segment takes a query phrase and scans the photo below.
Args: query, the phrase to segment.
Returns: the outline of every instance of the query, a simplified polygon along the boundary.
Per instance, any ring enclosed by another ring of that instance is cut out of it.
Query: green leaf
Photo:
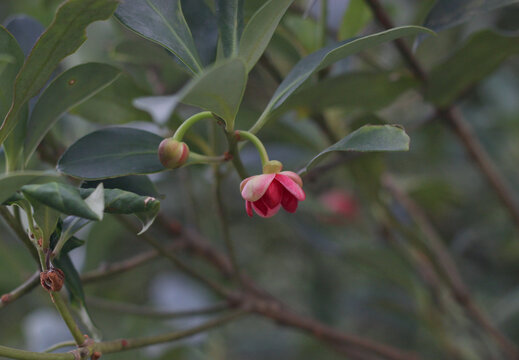
[[[95,188],[98,184],[102,182],[105,189],[118,189],[127,191],[143,196],[148,196],[157,198],[161,197],[157,190],[155,184],[150,180],[148,176],[142,175],[131,175],[110,179],[99,180],[93,181],[86,181],[82,183],[81,188]]]
[[[33,218],[42,234],[43,238],[43,244],[50,240],[57,227],[60,217],[60,213],[54,209],[43,204],[38,201],[28,198],[27,198],[34,210],[33,214]],[[30,209],[25,208],[26,211],[30,211]]]
[[[102,124],[122,124],[137,121],[151,121],[151,116],[147,113],[134,107],[132,101],[136,98],[145,96],[150,93],[138,87],[134,80],[126,74],[122,74],[113,82],[90,98],[70,110],[71,113],[79,116],[89,121]]]
[[[68,184],[54,183],[40,184],[38,185],[25,185],[21,189],[25,197],[34,205],[35,202],[38,202],[56,210],[64,214],[73,215],[92,220],[102,220],[102,212],[99,214],[98,207],[94,207],[83,199],[80,195],[78,188]]]
[[[319,50],[309,55],[298,62],[279,86],[260,118],[260,120],[249,130],[254,133],[256,132],[267,122],[269,113],[278,107],[300,86],[314,73],[328,66],[341,59],[371,47],[406,36],[410,36],[426,32],[431,32],[430,30],[416,26],[404,26],[359,38],[348,40]]]
[[[104,88],[114,81],[120,75],[120,70],[108,64],[94,63],[87,63],[72,68],[64,72],[51,83],[44,91],[39,98],[33,110],[27,125],[24,154],[25,162],[27,162],[45,135],[63,114],[72,107],[84,101]]]
[[[144,233],[152,224],[160,209],[160,201],[151,196],[142,196],[126,191],[118,189],[105,189],[104,194],[105,210],[107,213],[124,214],[133,214],[139,218],[143,226],[139,234]],[[80,189],[81,196],[85,197],[92,194],[93,189]]]
[[[323,151],[313,158],[300,173],[303,173],[307,171],[326,155],[333,152],[367,152],[408,151],[410,140],[408,136],[401,127],[393,125],[366,125],[351,133],[341,140]]]
[[[107,19],[113,12],[118,2],[114,0],[67,0],[58,10],[52,23],[39,39],[35,45],[16,78],[13,99],[10,109],[0,129],[0,145],[16,126],[19,112],[27,102],[31,98],[42,88],[56,67],[62,59],[76,51],[86,39],[85,31],[87,26],[94,21]]]
[[[466,43],[444,62],[434,67],[430,74],[425,93],[425,99],[439,106],[444,106],[448,105],[472,86],[484,78],[493,71],[506,59],[511,55],[519,53],[519,38],[515,37],[507,37],[499,35],[490,31],[482,31],[470,37]]]
[[[218,21],[218,26],[223,50],[224,56],[229,57],[237,53],[240,38],[243,27],[243,0],[216,0],[216,10]]]
[[[142,36],[163,46],[174,54],[195,74],[202,71],[202,65],[198,54],[189,28],[183,15],[180,0],[127,0],[121,2],[115,14],[122,24]]]
[[[366,4],[364,0],[350,0],[347,9],[344,14],[339,30],[338,35],[338,39],[342,40],[350,38],[358,34],[361,29],[370,21],[372,17],[372,13],[370,9]]]
[[[268,45],[281,19],[293,0],[269,0],[254,14],[245,27],[241,38],[238,52],[238,56],[242,58],[246,62],[247,71],[251,70],[264,52]]]
[[[104,188],[101,182],[95,189],[88,197],[84,199],[85,202],[88,206],[96,215],[99,220],[102,220],[105,208],[104,195]]]
[[[131,128],[117,127],[103,129],[93,132],[78,140],[65,151],[58,163],[58,171],[73,177],[92,180],[117,177],[128,175],[155,173],[165,170],[158,158],[158,146],[163,139],[159,136],[149,132]]]
[[[118,189],[104,189],[104,201],[105,207],[104,211],[108,213],[121,214],[130,214],[143,212],[147,212],[154,209],[160,205],[160,201],[150,196],[142,196],[131,192]],[[79,190],[81,197],[85,198],[91,196],[95,190],[91,188],[80,188]]]
[[[5,84],[0,87],[0,118],[4,119],[11,106],[13,94],[13,87],[16,76],[23,64],[24,60],[24,55],[16,40],[5,28],[0,26],[0,53],[3,57],[0,57],[0,84]],[[6,165],[9,170],[15,170],[20,161],[23,154],[23,142],[25,127],[23,123],[16,129],[16,134],[13,140],[4,144],[6,156]],[[19,117],[25,121],[27,114],[26,107],[22,113],[21,111]]]
[[[518,0],[438,0],[429,13],[424,23],[425,27],[438,31],[444,29],[457,25],[469,20],[475,16],[518,2]]]
[[[282,112],[294,108],[310,110],[314,112],[318,112],[331,107],[338,107],[342,109],[346,109],[365,110],[372,111],[381,109],[389,105],[406,91],[416,86],[418,83],[415,79],[409,76],[404,76],[394,73],[371,73],[360,72],[356,73],[348,73],[334,77],[327,78],[309,86],[305,87],[291,96],[279,109],[276,113]]]
[[[74,248],[82,245],[75,246],[74,239],[78,239],[72,236],[80,230],[92,221],[84,218],[73,216],[67,216],[63,221],[61,228],[61,233],[59,238],[61,242],[65,244],[62,249],[60,253],[66,253]],[[73,243],[69,245],[69,242],[73,242]],[[54,246],[51,242],[52,247]]]
[[[148,111],[158,123],[163,123],[167,121],[178,104],[180,102],[196,106],[214,113],[226,121],[227,128],[232,129],[234,125],[234,121],[242,99],[247,80],[247,76],[245,65],[241,59],[230,59],[216,65],[188,83],[177,94],[169,96],[149,97],[137,99],[134,104],[139,108]],[[225,84],[225,92],[222,88],[222,84]]]
[[[23,186],[30,183],[41,183],[46,182],[55,181],[59,178],[59,174],[40,171],[22,171],[20,172],[11,172],[7,174],[0,176],[0,204],[3,203],[11,197]]]

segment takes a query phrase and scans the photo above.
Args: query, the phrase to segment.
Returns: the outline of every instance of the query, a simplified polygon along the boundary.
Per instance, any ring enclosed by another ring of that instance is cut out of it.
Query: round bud
[[[189,150],[188,146],[184,142],[180,142],[171,138],[163,140],[160,144],[158,149],[158,153],[159,159],[163,166],[170,169],[174,169],[179,167],[185,163],[189,156]]]

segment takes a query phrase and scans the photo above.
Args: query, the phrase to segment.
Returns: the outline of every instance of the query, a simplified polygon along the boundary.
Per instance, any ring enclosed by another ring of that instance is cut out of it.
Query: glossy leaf
[[[47,183],[49,184],[33,185],[25,185],[21,189],[25,197],[33,203],[37,201],[64,214],[78,216],[86,219],[95,220],[102,220],[102,208],[100,213],[96,205],[96,207],[88,203],[80,196],[79,190],[75,187],[69,184],[53,183]]]
[[[278,25],[286,11],[294,0],[269,0],[254,14],[245,27],[241,38],[238,52],[238,56],[242,58],[246,62],[247,71],[251,70],[264,52],[268,45]]]
[[[218,30],[217,19],[213,10],[210,6],[214,1],[200,0],[181,0],[183,13],[193,37],[196,48],[201,59],[202,65],[207,66],[211,64],[215,61],[218,43]],[[171,63],[171,58],[169,60]]]
[[[280,112],[295,108],[317,112],[321,111],[327,108],[336,107],[343,109],[351,109],[375,111],[388,106],[402,94],[406,91],[416,86],[419,83],[413,78],[385,72],[381,73],[364,73],[348,73],[334,77],[330,77],[308,86],[293,94],[279,109]]]
[[[87,26],[95,21],[107,19],[113,12],[118,2],[114,0],[67,0],[58,10],[52,23],[35,45],[16,78],[13,99],[10,109],[4,120],[0,130],[0,143],[2,143],[15,127],[17,122],[18,114],[30,98],[37,94],[39,90],[43,87],[53,71],[62,59],[76,51],[86,39],[85,31]]]
[[[115,15],[125,26],[146,38],[157,43],[170,51],[174,54],[195,74],[201,72],[202,68],[201,62],[198,54],[189,28],[183,15],[180,0],[125,0],[120,3]]]
[[[60,217],[60,213],[54,209],[34,199],[28,198],[26,197],[32,206],[33,210],[33,218],[38,226],[42,236],[43,236],[43,241],[46,242],[50,240],[57,227]],[[30,209],[26,207],[25,210],[30,212]]]
[[[243,0],[216,0],[216,10],[218,21],[218,26],[223,50],[224,56],[229,57],[237,53],[239,43],[242,30],[243,30]]]
[[[77,306],[81,304],[85,304],[85,297],[79,273],[72,262],[68,254],[62,254],[59,258],[55,258],[53,262],[55,266],[63,271],[65,275],[65,285],[69,293],[72,304]]]
[[[401,127],[393,125],[365,125],[350,134],[338,142],[324,150],[312,159],[301,172],[304,173],[314,165],[326,155],[335,152],[371,152],[404,151],[408,151],[410,140],[408,136]]]
[[[108,64],[94,63],[87,63],[72,68],[66,71],[56,78],[45,90],[41,95],[33,110],[27,125],[24,154],[25,160],[27,162],[45,135],[62,115],[70,108],[84,101],[110,84],[119,76],[120,70]]]
[[[425,27],[438,31],[444,29],[457,25],[469,20],[473,17],[504,6],[519,2],[518,0],[438,0],[430,11],[424,23]]]
[[[22,171],[20,172],[13,172],[0,176],[0,204],[5,202],[9,198],[24,185],[32,183],[41,183],[45,182],[56,181],[59,177],[58,173],[52,173],[40,171]]]
[[[104,192],[105,210],[107,213],[122,214],[133,214],[142,222],[142,228],[139,234],[141,234],[146,231],[153,222],[160,209],[160,201],[151,196],[142,196],[126,191],[118,189],[105,189]],[[94,189],[80,189],[81,197],[90,196]]]
[[[180,102],[196,106],[212,112],[216,114],[226,121],[228,128],[232,128],[243,96],[247,80],[247,76],[245,66],[241,59],[230,59],[216,65],[198,77],[190,81],[181,91],[174,95],[167,96],[140,98],[135,101],[135,105],[139,108],[148,111],[158,123],[163,123],[167,121],[178,104]],[[224,83],[225,91],[221,91]]]
[[[425,91],[425,96],[428,101],[440,106],[444,106],[448,105],[472,86],[484,78],[493,71],[506,59],[511,55],[519,53],[519,38],[515,37],[507,37],[499,35],[491,31],[483,31],[474,35],[458,50],[444,62],[434,67],[430,74],[430,78]]]
[[[84,227],[91,222],[89,219],[87,219],[75,216],[67,216],[63,221],[61,228],[61,233],[59,236],[60,240],[66,244],[62,247],[61,253],[66,253],[71,250],[72,245],[69,245],[69,242],[72,242],[75,238],[73,236]]]
[[[299,61],[286,77],[275,92],[272,98],[262,114],[261,118],[250,131],[257,132],[264,124],[267,120],[270,112],[283,104],[286,99],[314,73],[328,66],[341,59],[371,47],[406,36],[410,36],[430,31],[424,28],[415,26],[404,26],[359,38],[349,40],[324,48],[313,53]]]
[[[89,134],[77,141],[69,147],[58,162],[58,170],[67,175],[78,178],[92,180],[116,177],[135,174],[143,174],[159,172],[165,170],[158,158],[157,151],[162,138],[152,133],[137,129],[121,127],[114,127],[99,130]]]
[[[89,121],[102,124],[122,124],[137,121],[151,121],[150,114],[138,109],[133,106],[133,99],[148,95],[148,92],[140,88],[130,76],[122,74],[117,79],[90,98],[71,109],[70,112],[79,116]]]
[[[4,84],[0,88],[0,118],[4,118],[11,106],[13,94],[13,87],[16,76],[23,64],[24,60],[24,55],[15,38],[4,28],[0,26],[0,52],[3,56],[0,59],[0,84]],[[25,128],[23,122],[16,132],[17,134],[16,139],[4,145],[6,155],[7,169],[14,170],[22,158],[24,132]],[[19,115],[22,119],[25,119],[26,111],[21,111]]]
[[[82,183],[81,187],[86,189],[93,188],[97,187],[98,184],[102,182],[105,189],[118,189],[123,190],[134,193],[138,195],[159,198],[160,196],[154,183],[150,180],[148,176],[142,175],[130,175],[128,176],[120,177],[116,178],[92,181],[86,181]]]

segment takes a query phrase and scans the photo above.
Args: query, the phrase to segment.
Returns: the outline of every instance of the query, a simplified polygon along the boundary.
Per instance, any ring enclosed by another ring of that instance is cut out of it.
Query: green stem
[[[56,307],[62,318],[66,324],[76,343],[79,346],[83,344],[85,340],[84,336],[77,325],[65,302],[63,298],[59,292],[51,292],[50,295]]]
[[[261,159],[262,165],[263,166],[265,166],[269,160],[269,158],[266,150],[263,144],[259,139],[259,138],[252,133],[253,132],[243,131],[237,131],[236,133],[238,134],[241,139],[245,139],[251,141],[251,142],[257,149]]]
[[[181,124],[172,137],[174,140],[181,141],[188,130],[197,122],[204,119],[210,118],[214,118],[212,113],[208,111],[204,111],[206,112],[201,112],[194,115],[187,119]]]
[[[198,154],[199,153],[190,152],[189,157],[189,164],[199,163],[208,164],[217,164],[226,161],[224,156],[209,156]]]
[[[250,133],[255,134],[266,124],[269,118],[270,117],[268,117],[273,106],[269,103],[263,112],[255,123],[249,130]]]
[[[33,290],[39,283],[40,275],[40,271],[37,271],[26,281],[18,287],[10,292],[2,296],[4,300],[0,300],[0,309],[4,307],[14,301]]]
[[[139,338],[98,343],[94,346],[95,350],[105,354],[140,348],[152,345],[170,342],[189,337],[208,330],[212,328],[218,327],[234,320],[248,313],[245,309],[241,309],[226,315],[209,321],[199,326],[190,329],[154,336]]]
[[[44,353],[50,353],[56,350],[66,347],[75,347],[76,345],[75,341],[66,341],[58,343],[57,343],[53,345],[45,350],[44,349]]]
[[[3,346],[0,346],[0,357],[11,359],[24,360],[75,360],[76,358],[73,353],[53,354],[33,352],[11,348]]]
[[[229,153],[232,157],[232,162],[241,179],[243,180],[249,176],[245,168],[241,159],[239,151],[238,142],[235,135],[231,133],[226,132],[227,139],[229,148]]]
[[[240,286],[242,290],[245,288],[236,254],[236,252],[233,241],[231,237],[229,222],[221,192],[221,181],[220,166],[214,166],[214,176],[215,180],[214,187],[214,193],[216,202],[217,210],[218,215],[225,244],[227,252],[231,261],[232,269],[236,284]]]

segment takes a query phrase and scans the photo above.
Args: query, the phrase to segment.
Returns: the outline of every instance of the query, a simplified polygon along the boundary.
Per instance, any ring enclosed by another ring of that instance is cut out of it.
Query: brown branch
[[[255,284],[249,277],[242,275],[242,280],[249,294],[237,299],[235,293],[228,293],[231,297],[227,299],[231,304],[237,306],[241,304],[251,309],[252,312],[270,319],[281,325],[293,328],[307,333],[326,343],[331,344],[333,348],[343,353],[350,351],[350,353],[366,353],[393,360],[419,360],[418,355],[410,353],[364,338],[347,334],[323,324],[313,319],[295,313],[285,304]],[[214,248],[199,234],[193,230],[187,231],[174,226],[172,230],[167,220],[160,215],[157,219],[157,224],[172,235],[178,236],[178,231],[188,243],[187,247],[192,253],[201,257],[210,263],[226,277],[231,276],[232,272],[232,266],[229,258]]]
[[[26,281],[18,287],[10,292],[1,296],[0,299],[0,309],[4,307],[18,299],[31,291],[39,284],[40,278],[40,271],[37,271]]]
[[[388,175],[383,177],[383,185],[404,208],[412,218],[427,238],[430,249],[442,273],[447,280],[452,296],[455,300],[465,311],[470,318],[487,332],[500,346],[503,352],[507,354],[511,359],[519,359],[519,351],[515,345],[498,329],[494,326],[483,312],[476,305],[471,297],[468,287],[463,281],[461,276],[458,271],[455,263],[447,249],[446,249],[440,236],[436,231],[424,212],[416,203],[397,187],[392,178]]]
[[[519,227],[519,209],[514,192],[504,177],[499,171],[482,145],[474,133],[470,125],[463,117],[460,112],[453,107],[448,106],[444,109],[440,108],[435,109],[451,127],[477,166],[487,179],[512,217],[517,227]],[[401,38],[393,41],[399,52],[404,59],[415,76],[425,84],[428,78],[427,74],[419,62],[406,44]],[[377,21],[386,29],[390,29],[394,27],[392,22],[379,2],[379,0],[365,0],[370,7]]]

